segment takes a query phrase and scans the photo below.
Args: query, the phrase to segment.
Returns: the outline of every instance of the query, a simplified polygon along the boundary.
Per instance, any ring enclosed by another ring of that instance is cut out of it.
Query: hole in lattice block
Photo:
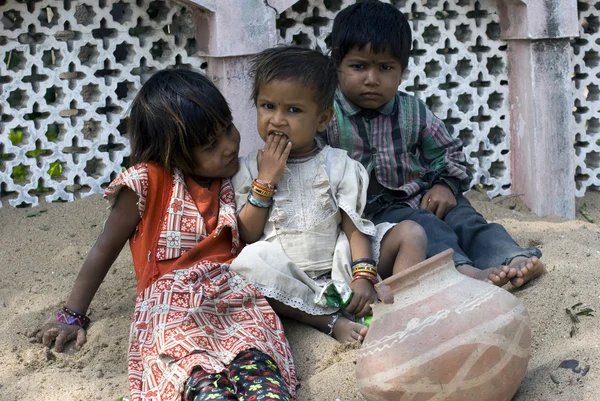
[[[581,104],[581,100],[577,99],[575,101],[575,106],[573,112],[574,115],[578,123],[579,121],[580,123],[581,115],[582,114],[586,114],[589,110],[589,108]]]
[[[65,129],[63,124],[55,123],[50,123],[47,127],[46,133],[45,135],[48,141],[52,142],[57,141],[57,142],[61,142],[63,137],[65,133]]]
[[[585,52],[583,59],[586,67],[590,68],[594,68],[598,66],[600,58],[598,52],[593,50],[588,50],[590,51]]]
[[[165,1],[159,0],[155,0],[150,3],[147,10],[148,15],[151,20],[160,21],[164,21],[168,13],[170,7],[168,7]]]
[[[118,82],[115,92],[117,96],[117,99],[121,100],[127,98],[131,93],[131,98],[135,92],[135,87],[134,83],[128,81],[124,81],[119,83]]]
[[[53,86],[51,87],[46,89],[46,93],[44,96],[47,105],[50,105],[63,100],[64,98],[64,93],[61,87]]]
[[[27,121],[34,121],[35,127],[39,129],[40,123],[39,119],[45,119],[51,114],[48,112],[40,112],[38,103],[37,102],[33,104],[33,109],[31,113],[28,113],[24,115],[24,119]]]
[[[89,192],[90,188],[89,186],[81,184],[81,180],[79,176],[75,176],[74,179],[73,184],[65,186],[65,191],[72,193],[77,197],[80,197],[80,193],[84,193]]]
[[[436,8],[438,5],[438,0],[427,0],[424,5],[426,7],[430,9]]]
[[[109,59],[105,59],[103,65],[104,63],[104,68],[102,69],[98,69],[93,75],[97,77],[101,77],[105,78],[105,83],[106,81],[107,85],[112,77],[116,77],[120,74],[120,70],[110,68],[110,63]]]
[[[128,156],[124,157],[123,157],[122,163],[121,165],[122,169],[124,167],[125,169],[129,167],[130,165],[130,157]],[[117,172],[113,173],[116,174],[116,173]],[[114,180],[114,178],[111,179]]]
[[[10,176],[14,183],[24,183],[28,181],[31,175],[30,171],[29,166],[23,164],[19,164],[19,165],[12,167],[12,171]]]
[[[123,42],[115,47],[115,50],[113,54],[115,57],[115,61],[120,63],[124,65],[129,64],[132,60],[135,53],[133,49],[133,46],[125,42]]]
[[[129,4],[122,1],[117,2],[119,3],[114,3],[112,9],[110,13],[113,18],[113,20],[122,24],[129,22],[133,13]]]
[[[429,25],[424,28],[422,35],[422,37],[426,44],[430,45],[434,45],[437,44],[440,38],[440,32],[438,27],[434,25]]]
[[[175,57],[175,63],[170,65],[176,68],[192,69],[194,68],[191,64],[187,63],[183,63],[183,59],[181,54],[177,54]]]
[[[426,103],[429,108],[436,114],[440,112],[442,108],[443,104],[440,97],[438,96],[431,96],[426,99]]]
[[[412,48],[410,52],[410,56],[416,58],[424,55],[425,53],[426,55],[426,50],[424,49],[420,49],[419,46],[418,41],[415,40],[414,39]]]
[[[74,89],[77,80],[81,80],[81,79],[85,78],[85,74],[82,72],[76,70],[75,62],[74,64],[73,62],[69,64],[69,67],[67,72],[63,72],[59,74],[59,78],[63,80],[67,80],[69,85],[69,89]]]
[[[475,19],[476,21],[476,25],[480,27],[481,20],[487,18],[488,14],[487,10],[479,8],[481,7],[481,6],[479,1],[475,1],[475,9],[471,11],[467,12],[466,16],[471,19]]]
[[[594,117],[593,117],[586,121],[585,127],[587,136],[588,135],[594,135],[600,133],[600,122],[598,118]]]
[[[489,121],[491,120],[491,116],[484,114],[484,109],[481,105],[478,110],[478,114],[470,118],[471,123],[472,122],[476,122],[479,124],[479,128],[482,129],[484,123]]]
[[[105,50],[108,47],[108,43],[110,39],[114,39],[118,36],[118,31],[113,28],[109,28],[105,25],[107,25],[106,20],[103,18],[100,22],[100,28],[92,29],[92,38],[99,39],[103,40]]]
[[[293,35],[292,39],[292,43],[297,45],[299,46],[308,47],[311,45],[311,41],[307,34],[300,32],[302,33],[296,34],[298,35]]]
[[[42,60],[44,67],[49,68],[61,67],[61,62],[63,58],[59,50],[55,49],[51,49],[43,52],[42,56]]]
[[[478,60],[481,61],[483,57],[483,54],[488,52],[490,51],[490,47],[483,45],[483,40],[481,36],[478,36],[476,41],[476,45],[468,47],[468,50],[476,54]]]
[[[487,24],[486,34],[489,40],[497,41],[500,40],[501,32],[499,23],[495,22],[491,22]]]
[[[0,145],[0,169],[1,173],[6,171],[6,166],[5,162],[14,160],[16,156],[12,153],[5,153],[5,149],[3,144],[1,142]]]
[[[27,60],[23,52],[19,51],[13,49],[7,52],[4,60],[7,68],[13,71],[17,71],[22,70]]]
[[[576,155],[578,156],[582,154],[587,153],[590,143],[584,140],[582,140],[581,136],[577,133],[576,138],[574,145]]]
[[[406,4],[407,0],[390,0],[390,3],[396,7],[400,9],[404,9],[406,6]]]
[[[573,48],[573,51],[575,55],[579,55],[582,47],[586,47],[588,43],[589,43],[587,39],[580,37],[578,38],[574,38],[571,40],[571,44]]]
[[[91,120],[86,120],[88,121],[84,121],[82,132],[83,136],[85,140],[93,140],[97,138],[99,133],[102,128],[102,127],[99,121]]]
[[[591,84],[585,88],[584,91],[585,96],[587,101],[594,101],[599,100],[600,96],[600,91],[598,85],[592,84]]]
[[[52,151],[48,149],[42,149],[42,145],[40,140],[36,140],[35,144],[36,148],[32,150],[30,150],[25,153],[26,157],[36,159],[38,163],[38,167],[39,165],[41,156],[42,157],[52,155]]]
[[[478,78],[477,80],[470,83],[469,86],[474,87],[472,88],[477,88],[479,96],[480,94],[481,96],[483,92],[483,88],[487,88],[491,85],[490,81],[483,81],[483,75],[484,74],[480,73],[478,74]]]
[[[162,39],[158,39],[160,40],[153,42],[150,52],[154,60],[163,60],[167,59],[171,56],[172,52],[168,43]]]
[[[447,127],[448,127],[459,124],[462,120],[459,118],[453,116],[453,110],[451,109],[450,108],[447,112],[447,117],[443,120]]]
[[[92,6],[90,6],[83,4],[77,4],[75,11],[75,18],[78,24],[86,26],[90,25],[94,23],[94,18],[96,14]]]
[[[489,108],[493,110],[498,110],[502,108],[504,103],[504,95],[498,92],[494,92],[489,95],[487,103]]]
[[[57,8],[55,7],[46,6],[41,8],[40,9],[38,17],[38,21],[39,21],[41,26],[48,28],[51,28],[58,25],[58,17],[59,17]]]
[[[292,18],[287,18],[286,12],[283,12],[276,21],[276,27],[280,32],[281,37],[285,37],[286,30],[292,27],[296,24],[296,21]]]
[[[581,189],[590,178],[590,176],[586,174],[583,174],[580,167],[576,168],[575,178],[576,182],[576,186],[578,190]]]
[[[434,78],[438,77],[441,71],[441,67],[439,62],[435,60],[431,60],[425,64],[425,66],[424,70],[427,78]]]
[[[102,160],[97,158],[92,158],[86,162],[86,166],[84,169],[85,173],[89,176],[94,178],[98,178],[101,177],[106,166]]]
[[[493,145],[497,146],[505,142],[506,136],[506,135],[503,129],[497,126],[490,128],[490,130],[488,136],[488,138]]]
[[[473,143],[474,139],[475,138],[472,130],[468,129],[464,129],[460,130],[458,136],[461,140],[463,143],[465,147],[469,146]]]
[[[511,184],[509,183],[510,184],[505,184],[500,187],[504,190],[509,190],[511,188]]]
[[[4,76],[0,75],[0,85],[2,85],[11,82],[12,80],[13,79],[8,76]]]
[[[440,20],[446,20],[448,23],[448,20],[455,19],[458,15],[458,13],[450,8],[450,6],[448,2],[444,2],[443,7],[443,9],[438,11],[435,13],[435,17]]]
[[[419,11],[418,7],[416,3],[413,3],[411,7],[411,12],[409,13],[404,12],[406,16],[409,21],[412,20],[423,20],[426,18],[426,14],[423,12]]]
[[[107,97],[105,102],[105,106],[96,109],[97,113],[102,114],[106,116],[108,121],[111,122],[113,119],[113,115],[120,115],[122,111],[122,109],[120,106],[113,104],[111,97]]]
[[[186,42],[185,49],[186,53],[188,57],[191,56],[195,55],[197,52],[196,40],[193,38],[188,38]]]
[[[493,161],[490,166],[489,171],[491,176],[497,178],[501,178],[505,176],[507,172],[506,164],[502,161]]]
[[[467,42],[471,40],[472,32],[470,26],[467,24],[461,24],[456,27],[455,34],[456,39],[463,43]]]
[[[599,153],[595,151],[591,151],[586,154],[585,161],[586,166],[594,170],[599,168],[600,166],[600,153]]]
[[[342,0],[324,0],[324,5],[327,10],[336,12],[341,10],[343,2]]]
[[[490,74],[496,76],[503,74],[505,70],[505,66],[504,62],[502,58],[497,56],[492,56],[494,57],[489,57],[486,66],[487,69]]]
[[[480,166],[483,166],[485,161],[493,154],[493,150],[486,149],[485,145],[482,140],[479,144],[478,149],[470,154],[471,158],[473,159],[477,158]]]
[[[421,85],[419,76],[416,76],[412,85],[406,87],[406,90],[412,92],[419,92],[424,90],[428,87],[426,84],[422,84]]]
[[[292,10],[297,13],[303,13],[307,11],[308,10],[309,2],[308,0],[299,0],[299,1],[295,3],[292,7]]]
[[[99,54],[97,50],[97,46],[90,43],[88,43],[81,47],[79,51],[78,58],[82,64],[91,67],[97,64],[97,61]]]
[[[598,32],[599,30],[599,22],[598,17],[593,15],[589,15],[583,19],[582,27],[583,27],[585,35],[586,34],[594,34]]]
[[[155,69],[154,67],[149,67],[147,64],[146,58],[142,57],[140,60],[140,66],[132,69],[131,72],[132,75],[140,76],[142,83],[151,75],[154,73]]]
[[[138,18],[136,23],[133,28],[129,28],[129,35],[138,38],[142,47],[145,43],[145,41],[147,34],[151,29],[149,26],[144,26],[142,18]],[[198,33],[199,37],[204,38],[208,41],[208,35],[209,33],[208,28],[208,24],[201,24],[196,28],[200,31]]]
[[[449,39],[446,39],[444,48],[439,49],[435,52],[438,54],[443,55],[445,56],[447,62],[449,63],[452,57],[452,55],[454,55],[458,54],[458,50],[459,49],[450,47],[451,43]]]
[[[93,84],[89,84],[82,87],[81,94],[83,101],[87,102],[88,103],[92,103],[98,101],[100,97],[100,94],[99,85]]]
[[[37,66],[33,65],[31,68],[31,75],[23,76],[22,78],[22,82],[28,83],[32,83],[31,84],[35,92],[37,92],[39,87],[39,82],[45,81],[48,77],[47,75],[39,74],[38,75],[38,70]]]
[[[108,142],[108,143],[98,146],[98,150],[102,152],[107,152],[109,153],[109,157],[111,161],[114,160],[114,152],[117,152],[123,150],[126,146],[120,143],[115,143],[115,138],[113,135],[109,135]]]
[[[21,144],[25,145],[29,143],[29,133],[27,127],[17,126],[9,130],[8,138],[11,142],[13,146]]]
[[[20,12],[16,10],[9,10],[4,12],[1,20],[4,29],[12,31],[20,29],[23,22],[24,21],[20,14]]]
[[[45,35],[36,32],[35,24],[30,24],[27,29],[27,33],[22,33],[18,35],[17,40],[22,44],[26,44],[32,46],[42,44],[45,38]]]
[[[463,113],[467,113],[468,112],[472,109],[473,105],[472,96],[469,94],[466,93],[459,95],[457,101],[457,106],[459,110]]]
[[[509,150],[508,149],[504,149],[500,151],[501,155],[505,155],[509,153]]]
[[[62,149],[62,153],[71,155],[75,163],[79,163],[79,158],[80,154],[85,159],[89,151],[89,148],[83,147],[78,146],[79,138],[75,136],[72,140],[72,145]]]
[[[200,66],[200,69],[203,70],[207,69],[207,64],[208,66],[207,62],[203,62]]]
[[[304,25],[312,27],[315,35],[319,35],[320,31],[320,28],[325,27],[328,23],[329,19],[319,15],[319,10],[316,6],[313,10],[313,15],[304,19],[303,22]]]
[[[7,101],[11,108],[18,109],[24,108],[26,105],[28,98],[27,94],[24,90],[16,89],[15,90],[9,93]]]
[[[449,74],[447,74],[446,79],[446,81],[440,84],[439,87],[441,90],[445,90],[448,94],[450,96],[452,90],[460,85],[456,82],[452,82],[452,76]]]
[[[128,130],[127,123],[128,125],[128,120],[129,119],[125,118],[123,119],[122,119],[117,127],[117,131],[118,129],[120,135],[123,136],[128,136]]]

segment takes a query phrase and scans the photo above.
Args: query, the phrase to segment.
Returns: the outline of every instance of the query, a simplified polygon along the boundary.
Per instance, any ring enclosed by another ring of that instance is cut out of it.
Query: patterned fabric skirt
[[[184,385],[195,367],[199,367],[208,373],[223,372],[239,353],[252,348],[269,355],[275,362],[291,397],[295,400],[296,380],[292,356],[281,322],[264,297],[240,276],[229,270],[229,265],[202,261],[187,269],[179,270],[166,274],[138,295],[131,327],[128,354],[129,382],[133,400],[166,401],[181,400]]]

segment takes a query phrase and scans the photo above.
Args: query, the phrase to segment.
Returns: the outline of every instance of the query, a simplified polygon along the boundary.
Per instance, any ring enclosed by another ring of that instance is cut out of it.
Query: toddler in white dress
[[[381,278],[386,278],[425,259],[426,239],[424,232],[418,224],[408,221],[394,225],[387,223],[377,226],[361,216],[365,207],[368,182],[367,172],[361,164],[348,157],[345,151],[327,146],[319,147],[315,139],[318,132],[325,130],[333,114],[333,99],[337,84],[337,72],[330,59],[319,52],[294,46],[267,49],[257,56],[252,70],[254,81],[254,99],[257,109],[258,131],[265,144],[264,148],[241,159],[240,168],[232,180],[236,195],[240,236],[247,245],[230,267],[243,276],[263,293],[278,314],[296,319],[331,335],[341,342],[361,341],[367,331],[366,327],[347,318],[334,307],[320,305],[315,302],[315,295],[321,291],[323,284],[331,279],[348,283],[354,295],[345,312],[357,318],[370,314],[370,305],[378,300],[373,285]]]

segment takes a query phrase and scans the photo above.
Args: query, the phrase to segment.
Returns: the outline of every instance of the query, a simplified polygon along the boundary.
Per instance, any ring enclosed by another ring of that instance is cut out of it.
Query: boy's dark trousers
[[[454,250],[453,258],[456,266],[468,264],[480,269],[484,269],[509,264],[514,257],[521,256],[530,257],[534,256],[541,257],[541,251],[535,247],[523,248],[518,245],[501,225],[494,223],[489,223],[473,208],[468,200],[461,194],[456,197],[457,205],[443,219],[439,219],[431,212],[425,209],[417,209],[411,208],[390,194],[378,195],[367,207],[367,212],[372,214],[372,220],[375,225],[384,222],[397,223],[406,220],[411,220],[420,224],[424,229],[428,238],[427,257],[433,256],[449,248]]]

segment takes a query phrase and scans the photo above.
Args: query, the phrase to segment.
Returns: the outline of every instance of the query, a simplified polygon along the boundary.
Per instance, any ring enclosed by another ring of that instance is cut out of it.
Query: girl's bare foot
[[[333,327],[333,337],[341,343],[362,342],[367,333],[368,329],[367,327],[360,324],[352,321],[340,315]]]
[[[509,280],[514,287],[520,287],[533,279],[546,273],[546,268],[539,258],[535,257],[528,258],[526,257],[520,256],[512,259],[512,260],[508,266],[516,270],[516,276]]]
[[[479,280],[501,287],[508,283],[512,278],[516,277],[517,271],[516,269],[509,266],[503,266],[503,265],[482,270],[478,269],[473,266],[464,264],[456,267],[458,271],[472,278]]]

